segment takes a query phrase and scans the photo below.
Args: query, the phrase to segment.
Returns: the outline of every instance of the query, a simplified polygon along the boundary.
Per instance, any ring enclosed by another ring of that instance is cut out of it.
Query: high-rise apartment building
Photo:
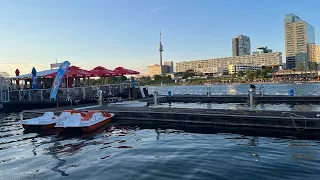
[[[308,53],[309,59],[311,62],[315,62],[320,63],[320,45],[310,44],[308,44]]]
[[[250,38],[246,36],[242,35],[238,35],[237,37],[232,39],[232,55],[235,56],[241,56],[250,55],[251,53],[251,47]]]
[[[295,69],[297,65],[299,62],[303,64],[304,68],[307,69],[309,65],[309,60],[310,58],[308,54],[308,44],[314,44],[315,42],[315,32],[314,27],[309,24],[305,21],[301,19],[297,16],[293,14],[287,14],[284,20],[285,43],[286,53],[286,65],[288,69]]]
[[[169,62],[164,62],[164,66],[168,66],[168,72],[163,72],[166,73],[173,73],[174,69],[173,71],[173,61],[167,61]]]

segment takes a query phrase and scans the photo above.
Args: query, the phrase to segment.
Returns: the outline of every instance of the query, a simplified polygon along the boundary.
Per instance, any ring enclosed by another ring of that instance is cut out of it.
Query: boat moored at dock
[[[112,113],[108,113],[101,111],[89,111],[86,113],[75,113],[71,115],[71,116],[64,120],[58,121],[55,126],[58,132],[62,132],[67,130],[79,130],[83,132],[89,132],[101,127],[105,125],[111,121],[112,117],[116,115]]]
[[[75,110],[64,110],[59,116],[55,116],[53,112],[46,112],[41,116],[35,118],[23,120],[21,122],[22,125],[25,130],[47,130],[53,128],[55,128],[54,127],[58,121],[61,121],[66,119],[76,112]]]

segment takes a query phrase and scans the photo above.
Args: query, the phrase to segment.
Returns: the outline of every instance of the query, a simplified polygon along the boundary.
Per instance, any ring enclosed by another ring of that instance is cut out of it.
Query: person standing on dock
[[[250,85],[250,92],[254,92],[255,94],[256,86],[252,84],[251,84]]]

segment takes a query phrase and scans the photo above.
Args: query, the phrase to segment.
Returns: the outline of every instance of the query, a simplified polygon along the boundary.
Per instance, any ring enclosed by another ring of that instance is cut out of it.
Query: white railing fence
[[[103,94],[104,97],[112,96],[116,96],[120,94],[126,89],[130,87],[131,89],[132,85],[131,83],[124,83],[120,84],[115,84],[101,85],[84,87],[66,88],[61,88],[58,90],[57,97],[58,101],[82,100],[90,100],[97,99],[99,90],[101,90]],[[18,90],[8,91],[8,98],[12,101],[50,101],[50,89],[29,89],[27,90]],[[137,81],[135,84],[136,87],[140,85]]]

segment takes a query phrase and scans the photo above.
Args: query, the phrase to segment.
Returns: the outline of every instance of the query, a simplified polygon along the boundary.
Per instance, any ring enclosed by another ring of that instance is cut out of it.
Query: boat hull
[[[112,119],[111,117],[110,117],[106,119],[90,126],[80,127],[55,127],[56,131],[61,133],[64,132],[81,132],[86,133],[91,132],[100,128],[102,128],[102,127],[107,125]]]
[[[53,124],[39,125],[32,125],[22,124],[22,126],[25,130],[30,131],[42,131],[52,129],[55,127],[56,123],[51,123]]]
[[[95,130],[101,127],[102,126],[103,126],[109,123],[110,122],[112,118],[110,118],[112,117],[108,118],[105,120],[100,122],[87,127],[81,127],[81,131],[84,132],[90,132]]]

